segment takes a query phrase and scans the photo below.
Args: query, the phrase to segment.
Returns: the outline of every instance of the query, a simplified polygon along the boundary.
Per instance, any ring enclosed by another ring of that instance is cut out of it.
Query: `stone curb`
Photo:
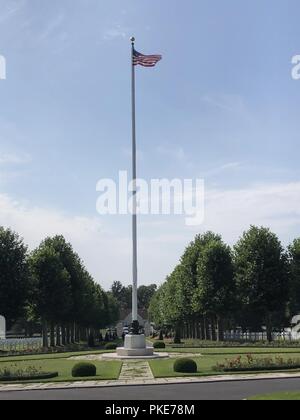
[[[43,391],[52,390],[79,389],[116,387],[131,386],[143,386],[160,385],[191,384],[203,383],[230,382],[252,381],[263,380],[274,380],[278,379],[282,380],[287,379],[300,379],[300,374],[271,374],[249,375],[239,375],[213,376],[198,378],[193,377],[177,378],[160,378],[148,380],[132,380],[122,381],[118,380],[110,381],[85,381],[77,382],[55,383],[18,384],[4,385],[0,385],[0,392],[36,391],[45,390]]]

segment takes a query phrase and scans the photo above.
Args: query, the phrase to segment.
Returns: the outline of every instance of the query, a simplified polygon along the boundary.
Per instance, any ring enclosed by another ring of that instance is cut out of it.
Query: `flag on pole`
[[[162,60],[162,56],[160,55],[145,55],[140,53],[134,49],[133,52],[133,65],[135,66],[140,65],[146,67],[152,67],[156,66],[157,63]]]

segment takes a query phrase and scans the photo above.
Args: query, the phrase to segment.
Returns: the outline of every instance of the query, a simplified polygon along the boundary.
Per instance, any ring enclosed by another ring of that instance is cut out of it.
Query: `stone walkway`
[[[121,360],[123,359],[115,355],[115,353],[102,353],[100,354],[94,354],[77,356],[73,356],[68,359],[70,360],[74,360],[91,361],[114,360]],[[164,352],[165,353],[157,353],[162,355],[164,355],[169,358],[176,358],[195,357],[202,357],[202,353],[180,353],[172,352],[168,353]],[[142,358],[138,359],[134,359],[129,363],[136,363],[137,361],[141,361]],[[144,360],[147,358],[143,358]]]
[[[154,377],[151,370],[148,362],[144,361],[136,361],[134,362],[124,362],[123,365],[119,378],[120,381],[145,380],[149,380],[154,379]]]
[[[225,375],[202,377],[161,378],[151,379],[132,379],[108,381],[85,381],[57,383],[16,384],[0,384],[0,392],[21,391],[49,390],[66,389],[98,388],[109,387],[156,385],[184,384],[187,383],[208,383],[240,381],[244,381],[282,379],[300,379],[299,373],[295,374],[279,373],[272,374]]]

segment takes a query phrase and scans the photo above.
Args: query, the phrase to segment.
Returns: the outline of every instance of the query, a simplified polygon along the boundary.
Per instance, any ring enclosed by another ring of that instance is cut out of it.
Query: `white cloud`
[[[68,241],[72,243],[75,249],[84,261],[87,267],[94,276],[96,280],[106,287],[109,288],[113,280],[119,279],[126,268],[129,270],[130,252],[130,246],[129,238],[116,237],[104,230],[99,217],[92,218],[68,215],[58,210],[31,206],[27,203],[21,203],[12,199],[6,195],[0,195],[0,225],[11,228],[19,233],[32,250],[46,237],[60,234],[64,235]],[[121,265],[114,263],[119,260],[122,262]]]
[[[220,191],[216,190],[207,191],[206,198],[206,212],[204,228],[216,230],[224,235],[224,239],[231,243],[235,242],[245,229],[251,224],[268,226],[277,233],[283,241],[288,242],[294,237],[300,234],[300,182],[293,183],[263,184],[253,186],[246,189]]]
[[[239,169],[241,167],[241,163],[239,162],[230,162],[225,164],[224,164],[210,170],[209,170],[203,174],[203,177],[206,178],[213,176],[219,175],[219,174],[229,170]]]
[[[40,41],[43,41],[49,38],[52,34],[56,33],[57,29],[62,27],[63,22],[64,24],[65,19],[65,15],[62,13],[61,13],[57,15],[48,22],[45,28],[41,34],[39,38]]]
[[[139,226],[139,282],[145,284],[162,282],[167,274],[174,268],[187,244],[192,240],[195,234],[209,229],[222,234],[225,241],[231,244],[235,243],[244,231],[252,224],[270,227],[286,244],[296,237],[300,235],[300,182],[288,183],[254,185],[248,188],[233,190],[208,190],[206,194],[206,213],[204,225],[198,228],[189,228],[184,225],[184,217],[163,216],[165,217],[144,216]],[[20,233],[32,249],[37,246],[42,239],[49,235],[62,234],[70,241],[85,263],[88,269],[105,288],[109,288],[114,280],[119,280],[129,285],[131,279],[131,245],[130,218],[121,217],[117,219],[94,217],[85,217],[67,214],[55,209],[48,209],[18,202],[6,195],[0,195],[0,224],[13,229]],[[120,220],[127,229],[122,234],[116,225]]]
[[[201,98],[203,102],[227,112],[234,113],[246,113],[247,111],[246,105],[243,98],[239,95],[231,94],[206,94]]]
[[[23,164],[30,163],[31,161],[31,157],[29,154],[25,154],[7,153],[1,153],[0,151],[0,163],[1,165],[6,164]]]
[[[0,7],[1,11],[0,22],[2,24],[7,22],[17,14],[26,4],[26,0],[17,0],[3,1],[4,0],[0,1]]]
[[[166,157],[168,157],[168,160],[173,160],[185,166],[185,167],[192,168],[194,167],[194,165],[189,157],[186,153],[183,147],[166,144],[164,145],[160,145],[156,148],[156,152],[160,155]]]
[[[119,24],[117,24],[112,27],[105,30],[103,34],[103,39],[106,41],[111,41],[119,38],[124,39],[129,37],[128,29]]]

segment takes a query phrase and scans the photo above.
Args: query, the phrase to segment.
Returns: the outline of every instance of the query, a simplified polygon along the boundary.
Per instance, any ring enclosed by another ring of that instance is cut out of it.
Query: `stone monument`
[[[6,321],[4,317],[0,315],[0,339],[5,339],[6,337]]]

